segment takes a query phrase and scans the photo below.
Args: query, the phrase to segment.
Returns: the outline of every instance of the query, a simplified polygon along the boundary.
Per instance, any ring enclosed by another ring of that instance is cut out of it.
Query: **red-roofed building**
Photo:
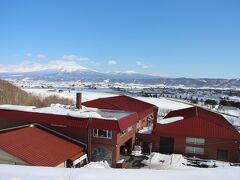
[[[54,134],[46,130],[35,125],[31,125],[29,126],[16,128],[10,129],[12,130],[1,131],[0,138],[0,163],[9,164],[29,165],[38,166],[63,167],[69,167],[73,165],[77,165],[76,160],[79,163],[83,162],[86,158],[86,154],[83,146],[72,142],[64,138]]]
[[[128,111],[129,112],[136,112],[138,116],[139,121],[137,125],[137,129],[140,130],[145,127],[148,126],[156,121],[157,117],[158,108],[155,105],[139,100],[129,96],[123,95],[119,96],[105,98],[101,98],[89,101],[82,103],[84,106],[96,108],[111,109]]]
[[[221,115],[198,107],[194,107],[170,112],[165,118],[157,122],[157,114],[158,108],[154,105],[139,100],[128,96],[116,96],[118,97],[102,98],[82,103],[78,100],[78,105],[79,109],[74,108],[58,107],[34,108],[29,107],[9,106],[0,105],[0,129],[10,128],[16,126],[25,125],[31,123],[37,123],[43,125],[48,128],[72,138],[75,140],[84,144],[87,149],[88,158],[92,161],[107,160],[112,167],[116,167],[117,163],[121,158],[120,154],[131,153],[134,144],[140,144],[143,148],[143,152],[148,152],[151,146],[153,151],[164,153],[180,153],[189,156],[195,156],[208,159],[217,159],[226,161],[237,162],[239,157],[240,136],[238,131]]]
[[[137,112],[128,112],[121,110],[100,109],[88,108],[84,107],[81,109],[68,109],[60,107],[36,108],[23,107],[7,105],[0,107],[0,129],[8,128],[31,123],[36,123],[41,124],[50,129],[61,133],[81,142],[86,145],[89,159],[93,161],[103,160],[107,160],[109,164],[115,167],[118,160],[120,160],[120,155],[126,148],[128,152],[131,152],[135,139],[136,126],[139,119]]]
[[[195,156],[201,158],[223,160],[221,161],[239,162],[240,138],[240,134],[222,115],[197,107],[189,108],[173,111],[166,115],[166,117],[158,122],[151,135],[144,135],[140,134],[138,137],[141,139],[142,143],[148,144],[150,142],[152,143],[153,151],[164,153],[179,153],[183,154],[187,156]]]

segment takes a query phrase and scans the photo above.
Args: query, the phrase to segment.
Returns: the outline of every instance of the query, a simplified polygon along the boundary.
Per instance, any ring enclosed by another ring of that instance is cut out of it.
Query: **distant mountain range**
[[[5,79],[16,79],[20,80],[26,78],[34,80],[60,81],[66,81],[75,80],[88,81],[99,82],[104,80],[108,80],[110,82],[120,82],[131,83],[154,84],[160,84],[168,86],[188,87],[197,88],[205,87],[214,88],[240,88],[240,79],[228,79],[196,78],[165,78],[163,77],[144,74],[132,72],[123,72],[105,73],[91,70],[87,69],[76,70],[56,69],[50,69],[48,70],[37,71],[31,72],[21,72],[17,73],[17,72],[12,73],[10,72],[4,73],[0,73],[0,78]]]

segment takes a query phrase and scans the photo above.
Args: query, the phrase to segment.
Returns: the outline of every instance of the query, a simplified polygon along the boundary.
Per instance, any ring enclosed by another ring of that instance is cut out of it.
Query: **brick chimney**
[[[77,109],[81,109],[81,108],[82,104],[81,106],[82,102],[82,93],[76,93],[76,105]]]

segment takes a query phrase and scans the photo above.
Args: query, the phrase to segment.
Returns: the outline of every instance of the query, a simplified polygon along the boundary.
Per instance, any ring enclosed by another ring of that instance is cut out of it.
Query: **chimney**
[[[156,105],[154,108],[154,115],[153,124],[153,128],[155,128],[157,123],[158,113],[158,108]]]
[[[82,93],[76,93],[76,105],[77,109],[81,109],[82,97]]]

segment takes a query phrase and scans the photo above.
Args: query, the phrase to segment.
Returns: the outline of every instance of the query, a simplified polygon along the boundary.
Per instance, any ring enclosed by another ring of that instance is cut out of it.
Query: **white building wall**
[[[29,165],[28,163],[22,160],[21,159],[14,156],[1,149],[0,150],[0,164],[8,164],[23,165]]]

